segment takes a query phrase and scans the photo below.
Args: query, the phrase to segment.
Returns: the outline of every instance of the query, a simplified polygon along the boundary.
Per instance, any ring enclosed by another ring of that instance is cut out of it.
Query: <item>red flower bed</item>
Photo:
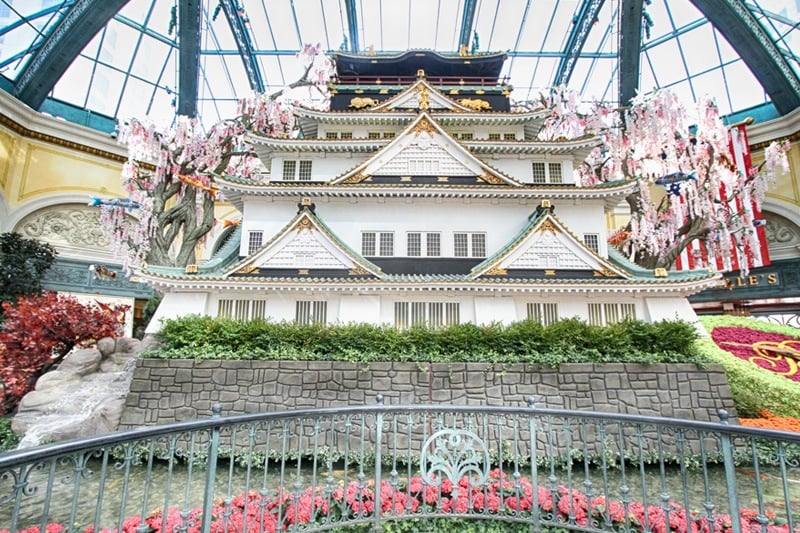
[[[376,495],[374,481],[353,482],[330,491],[320,487],[311,487],[299,494],[282,489],[270,496],[253,490],[228,502],[218,501],[212,512],[210,533],[279,533],[296,524],[333,525],[346,523],[350,519],[367,518],[375,514]],[[536,501],[541,519],[561,529],[569,523],[577,527],[594,527],[606,523],[615,531],[666,533],[732,533],[732,517],[726,514],[716,514],[711,522],[706,515],[688,511],[675,503],[670,503],[667,512],[659,505],[646,506],[639,502],[608,501],[603,497],[589,497],[573,489],[536,487]],[[517,483],[498,470],[493,470],[486,486],[472,487],[470,478],[463,476],[455,486],[450,480],[443,480],[439,487],[425,483],[420,477],[413,477],[407,484],[395,486],[384,480],[380,486],[380,511],[381,515],[419,517],[427,513],[450,513],[457,517],[467,518],[472,515],[523,518],[530,517],[534,506],[534,487],[527,478],[521,477]],[[165,511],[157,510],[143,520],[149,533],[164,533],[176,531],[200,533],[202,524],[201,509],[195,509],[185,513],[171,507]],[[765,512],[767,522],[762,526],[757,511],[742,509],[739,518],[742,532],[791,533],[787,524],[770,511]],[[143,521],[138,517],[131,517],[124,521],[121,530],[101,530],[96,533],[135,533]],[[53,523],[46,526],[45,533],[60,533],[66,530],[63,525]],[[23,533],[42,533],[36,526],[26,529]],[[90,526],[82,533],[95,533]]]
[[[800,383],[800,339],[786,335],[761,331],[742,327],[715,327],[711,333],[712,340],[721,348],[741,359]]]

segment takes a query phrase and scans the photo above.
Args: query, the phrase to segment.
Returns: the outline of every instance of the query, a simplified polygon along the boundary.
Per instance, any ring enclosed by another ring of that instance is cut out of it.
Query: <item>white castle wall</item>
[[[316,213],[341,240],[357,253],[361,252],[361,235],[362,231],[393,232],[395,236],[395,256],[406,256],[406,232],[441,232],[442,257],[453,257],[453,232],[480,232],[486,234],[487,257],[504,246],[522,230],[540,202],[535,200],[481,200],[393,199],[315,199]],[[239,255],[247,255],[247,235],[251,230],[264,231],[264,243],[279,231],[295,216],[300,198],[275,200],[259,197],[245,201],[243,217],[243,238]],[[553,202],[556,216],[581,239],[583,233],[599,233],[600,255],[605,257],[607,253],[605,225],[597,223],[604,220],[604,206],[602,201],[583,201],[579,206],[571,201]]]
[[[421,301],[456,302],[460,304],[460,322],[481,324],[500,323],[506,324],[527,319],[527,303],[557,303],[559,319],[575,317],[589,321],[588,304],[593,303],[634,303],[636,310],[636,318],[647,322],[680,318],[695,322],[696,316],[685,298],[669,295],[661,296],[605,292],[587,294],[562,292],[513,294],[486,296],[479,293],[464,293],[453,291],[432,292],[428,291],[393,293],[370,293],[366,290],[347,292],[295,291],[268,292],[256,290],[242,290],[211,294],[196,292],[167,293],[148,329],[148,333],[158,332],[160,320],[185,315],[189,309],[194,313],[216,316],[219,299],[253,299],[266,300],[267,317],[273,321],[294,321],[297,300],[327,301],[327,324],[356,322],[394,325],[394,304],[398,301],[408,302]]]

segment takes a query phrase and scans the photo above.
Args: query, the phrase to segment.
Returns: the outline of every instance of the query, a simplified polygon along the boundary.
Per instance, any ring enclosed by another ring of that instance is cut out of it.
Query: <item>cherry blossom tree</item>
[[[255,179],[260,164],[247,140],[250,133],[278,136],[290,136],[295,134],[292,106],[300,101],[327,103],[327,83],[333,67],[318,45],[306,45],[297,56],[304,62],[304,71],[301,77],[280,91],[268,95],[262,94],[241,100],[236,117],[219,122],[204,133],[197,119],[184,116],[177,117],[173,126],[163,129],[146,120],[132,119],[120,125],[119,141],[128,146],[129,159],[123,167],[122,184],[129,197],[123,201],[101,202],[101,222],[112,230],[112,243],[126,270],[143,263],[181,267],[195,262],[197,248],[215,225],[214,208],[220,196],[215,185],[215,177],[224,174],[244,179]]]
[[[601,142],[577,171],[579,183],[585,186],[625,179],[638,179],[636,192],[626,197],[632,216],[618,245],[633,261],[646,268],[671,267],[679,255],[696,240],[703,246],[692,247],[696,266],[713,268],[717,259],[728,265],[735,254],[740,257],[759,247],[756,226],[764,222],[756,218],[768,186],[773,181],[776,169],[788,172],[788,142],[773,142],[766,150],[763,164],[749,172],[738,170],[729,148],[729,134],[713,101],[709,98],[698,101],[694,115],[671,92],[664,90],[640,95],[626,108],[615,108],[596,102],[583,111],[577,94],[559,87],[526,107],[550,109],[550,115],[540,133],[542,139],[574,138],[589,134],[598,135]],[[746,272],[746,262],[742,261],[739,266]]]

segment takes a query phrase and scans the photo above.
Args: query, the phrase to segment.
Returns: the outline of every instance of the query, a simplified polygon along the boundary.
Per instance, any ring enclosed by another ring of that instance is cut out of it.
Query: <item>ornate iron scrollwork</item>
[[[472,487],[481,487],[487,482],[489,474],[489,456],[487,447],[479,436],[469,430],[442,429],[429,437],[424,444],[420,459],[423,480],[430,485],[439,486],[445,477],[453,483],[453,497],[457,496],[458,485],[461,478],[467,476]]]

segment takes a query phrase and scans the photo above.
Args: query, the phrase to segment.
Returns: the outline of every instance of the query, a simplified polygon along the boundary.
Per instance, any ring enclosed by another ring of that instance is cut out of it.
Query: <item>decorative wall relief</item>
[[[106,257],[111,257],[109,233],[99,222],[99,210],[79,205],[72,204],[49,207],[39,210],[27,216],[17,225],[16,230],[25,237],[40,240],[51,244],[61,253],[65,252],[70,255],[78,255],[86,258],[95,257],[97,251]]]

